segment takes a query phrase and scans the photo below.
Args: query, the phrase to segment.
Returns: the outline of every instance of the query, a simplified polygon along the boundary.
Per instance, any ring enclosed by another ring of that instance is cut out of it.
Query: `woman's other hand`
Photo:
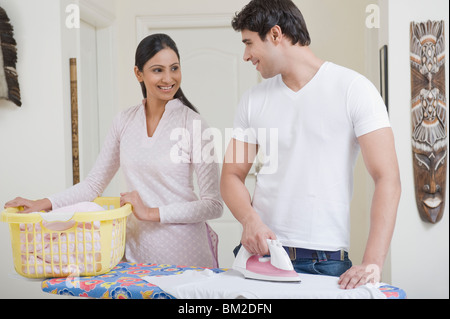
[[[121,193],[120,202],[121,207],[127,203],[132,205],[133,209],[133,213],[139,221],[140,220],[147,221],[160,222],[159,208],[152,208],[145,206],[138,192],[136,191]]]

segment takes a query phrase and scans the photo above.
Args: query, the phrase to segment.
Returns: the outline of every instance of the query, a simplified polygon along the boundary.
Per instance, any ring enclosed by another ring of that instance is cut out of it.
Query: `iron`
[[[300,282],[300,276],[295,271],[287,253],[278,240],[267,239],[267,243],[269,248],[270,257],[265,257],[258,255],[251,255],[242,245],[233,264],[232,268],[243,274],[245,278],[269,281],[296,282]]]

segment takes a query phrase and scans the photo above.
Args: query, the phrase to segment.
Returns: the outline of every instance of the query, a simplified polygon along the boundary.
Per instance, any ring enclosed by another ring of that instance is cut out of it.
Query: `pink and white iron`
[[[270,255],[270,257],[263,257],[259,255],[251,255],[242,245],[233,264],[232,268],[240,272],[247,278],[270,281],[282,281],[289,282],[294,281],[298,282],[301,281],[299,275],[295,271],[289,257],[279,241],[267,239]]]

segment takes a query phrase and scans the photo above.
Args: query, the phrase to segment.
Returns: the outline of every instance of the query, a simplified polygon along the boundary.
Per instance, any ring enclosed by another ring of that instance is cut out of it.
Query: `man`
[[[340,287],[344,289],[354,288],[372,281],[378,281],[392,237],[401,190],[398,166],[393,135],[384,103],[374,86],[363,76],[353,71],[319,59],[309,48],[310,39],[302,14],[291,0],[253,0],[234,17],[232,27],[241,33],[245,47],[244,60],[253,63],[266,81],[249,90],[242,98],[235,119],[235,132],[226,153],[222,172],[221,191],[223,199],[243,228],[241,243],[250,253],[262,255],[268,254],[266,239],[279,239],[291,257],[295,270],[300,272],[339,276]],[[353,168],[360,149],[367,169],[376,184],[372,202],[370,232],[362,264],[353,266],[348,257],[350,225],[350,204],[353,187]],[[264,168],[272,163],[265,162],[257,178],[253,201],[243,183],[259,150],[273,158],[277,155],[277,168],[264,175]],[[277,146],[263,134],[264,130],[278,130]]]

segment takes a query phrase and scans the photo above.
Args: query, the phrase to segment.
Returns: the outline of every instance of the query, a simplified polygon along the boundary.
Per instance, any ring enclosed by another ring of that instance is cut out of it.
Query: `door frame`
[[[99,138],[101,147],[115,115],[118,111],[118,106],[116,101],[118,100],[116,85],[116,77],[115,62],[117,59],[116,29],[114,24],[115,20],[115,16],[97,5],[94,0],[79,0],[80,12],[80,19],[96,27],[97,49],[97,78],[98,96],[99,118]]]
[[[97,57],[97,77],[98,99],[98,114],[99,112],[98,131],[99,147],[102,147],[105,138],[112,125],[114,118],[119,111],[118,98],[117,75],[116,65],[118,48],[117,40],[116,16],[107,8],[99,6],[97,0],[79,0],[80,14],[80,19],[91,25],[96,27]],[[124,181],[121,174],[116,174],[105,190],[102,196],[117,196],[123,189]],[[79,51],[77,56],[81,56]]]

